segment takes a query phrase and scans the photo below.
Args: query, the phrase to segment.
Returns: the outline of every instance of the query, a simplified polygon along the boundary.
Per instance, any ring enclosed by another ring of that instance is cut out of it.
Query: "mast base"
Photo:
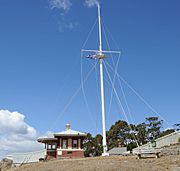
[[[109,156],[109,153],[105,152],[107,153],[102,153],[102,156]]]

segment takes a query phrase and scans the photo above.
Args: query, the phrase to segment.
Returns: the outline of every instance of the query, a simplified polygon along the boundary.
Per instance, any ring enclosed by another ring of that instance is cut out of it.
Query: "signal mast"
[[[103,60],[104,60],[106,56],[105,54],[108,53],[115,53],[120,54],[120,51],[106,51],[102,50],[102,36],[101,13],[100,4],[99,1],[97,5],[98,11],[98,20],[99,38],[99,50],[86,50],[82,49],[81,51],[83,52],[87,52],[94,53],[94,55],[90,55],[86,58],[99,59],[100,78],[100,83],[101,99],[101,103],[102,121],[102,125],[103,143],[103,151],[102,156],[109,156],[109,152],[108,154],[107,149],[106,130],[106,117],[105,110],[104,93],[104,88],[103,71]]]

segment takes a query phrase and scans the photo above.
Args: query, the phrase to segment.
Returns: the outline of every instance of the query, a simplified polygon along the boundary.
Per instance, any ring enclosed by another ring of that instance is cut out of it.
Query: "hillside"
[[[119,171],[117,170],[126,171],[141,171],[139,170],[148,171],[179,171],[180,169],[180,156],[175,155],[177,156],[165,156],[158,159],[152,158],[147,158],[139,160],[134,157],[125,157],[119,156],[101,157],[90,158],[78,159],[71,159],[57,160],[41,163],[34,164],[30,164],[15,168],[10,169],[9,171],[62,171],[97,171],[101,170],[106,171]]]

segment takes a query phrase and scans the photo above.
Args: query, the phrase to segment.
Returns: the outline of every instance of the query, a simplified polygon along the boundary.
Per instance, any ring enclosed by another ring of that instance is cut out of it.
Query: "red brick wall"
[[[62,151],[62,155],[60,156],[57,157],[66,158],[83,158],[84,156],[84,151]]]
[[[56,151],[47,151],[47,159],[49,160],[57,158],[56,157]]]

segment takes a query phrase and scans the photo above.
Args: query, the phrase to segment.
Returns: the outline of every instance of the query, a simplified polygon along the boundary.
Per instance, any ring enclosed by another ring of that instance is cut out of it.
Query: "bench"
[[[141,159],[143,157],[141,156],[148,155],[155,155],[155,158],[159,158],[160,150],[156,149],[139,149],[135,151],[134,154],[136,154],[138,159]]]

